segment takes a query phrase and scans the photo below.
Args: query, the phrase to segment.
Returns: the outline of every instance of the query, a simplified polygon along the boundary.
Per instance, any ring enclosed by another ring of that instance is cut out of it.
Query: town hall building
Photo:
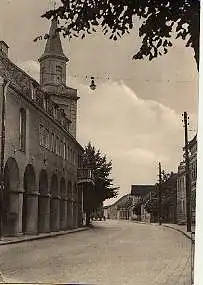
[[[40,67],[40,84],[18,67],[9,59],[8,46],[4,41],[0,41],[0,125],[1,177],[0,198],[1,216],[1,235],[37,234],[47,232],[64,230],[81,226],[82,222],[83,200],[83,191],[87,184],[91,183],[91,171],[86,169],[80,169],[81,157],[84,150],[77,140],[76,135],[77,102],[79,98],[77,94],[77,90],[66,86],[66,67],[68,60],[63,51],[59,33],[57,29],[57,19],[53,19],[51,25],[44,52],[39,59]],[[80,180],[85,177],[90,179]]]

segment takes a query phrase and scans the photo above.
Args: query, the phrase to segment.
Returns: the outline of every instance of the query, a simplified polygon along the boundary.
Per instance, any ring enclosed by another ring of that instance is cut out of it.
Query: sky
[[[138,27],[140,23],[136,21],[136,26],[130,34],[116,42],[110,40],[99,31],[83,40],[76,38],[72,40],[62,39],[64,52],[70,60],[67,67],[67,85],[78,89],[79,100],[78,107],[77,139],[84,146],[90,141],[113,163],[112,176],[116,185],[120,187],[118,198],[130,192],[131,184],[153,184],[157,182],[158,168],[158,161],[162,163],[163,170],[176,172],[179,163],[182,159],[182,148],[184,144],[184,132],[181,114],[186,110],[190,118],[189,139],[196,135],[196,124],[198,97],[198,76],[192,48],[185,48],[185,43],[181,40],[174,41],[174,46],[169,50],[168,54],[150,62],[146,59],[137,61],[132,60],[132,56],[138,51],[141,44],[141,40],[138,35]],[[38,59],[42,53],[45,45],[45,41],[32,42],[35,37],[45,33],[49,30],[50,22],[40,17],[46,10],[53,7],[53,0],[0,0],[0,40],[4,40],[9,46],[9,56],[11,60],[35,78],[39,80],[39,68]],[[97,87],[95,91],[90,90],[90,76],[94,76]],[[106,200],[105,205],[113,203],[114,199]]]

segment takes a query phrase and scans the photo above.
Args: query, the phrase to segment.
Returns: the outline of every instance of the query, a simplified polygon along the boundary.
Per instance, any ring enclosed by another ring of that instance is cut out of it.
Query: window
[[[49,131],[46,127],[44,134],[44,145],[48,150],[49,148]]]
[[[66,143],[64,142],[63,156],[63,157],[66,161],[67,157],[67,154]]]
[[[69,162],[70,158],[70,149],[68,145],[67,152],[67,159]]]
[[[73,153],[73,164],[76,165],[76,154],[74,150]]]
[[[54,118],[57,118],[57,108],[58,110],[57,106],[54,106],[53,111]]]
[[[60,155],[60,143],[58,135],[56,138],[56,154],[59,155]]]
[[[43,107],[47,112],[48,110],[48,98],[44,97],[43,100]]]
[[[61,140],[60,149],[60,156],[63,157],[63,146],[64,148],[63,140]]]
[[[32,83],[31,88],[31,98],[34,100],[36,100],[36,90],[33,85]]]
[[[72,164],[72,149],[70,149],[70,161]]]
[[[40,124],[39,133],[40,142],[40,146],[43,146],[44,145],[43,141],[44,143],[44,128],[42,124]]]
[[[62,80],[62,67],[60,66],[56,66],[56,77],[57,81],[61,82]]]
[[[26,148],[26,113],[25,109],[21,109],[20,112],[20,150],[24,152],[25,152]]]
[[[55,152],[55,137],[54,133],[51,133],[51,142],[50,143],[51,147],[51,151],[54,152]]]

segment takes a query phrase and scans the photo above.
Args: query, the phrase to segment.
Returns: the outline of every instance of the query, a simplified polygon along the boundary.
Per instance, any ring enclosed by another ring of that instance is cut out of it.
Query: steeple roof
[[[51,24],[48,37],[46,44],[44,53],[43,54],[39,60],[40,61],[44,58],[48,56],[60,57],[66,59],[64,60],[68,61],[68,58],[64,55],[63,51],[60,37],[58,29],[57,18],[54,17],[51,22]]]

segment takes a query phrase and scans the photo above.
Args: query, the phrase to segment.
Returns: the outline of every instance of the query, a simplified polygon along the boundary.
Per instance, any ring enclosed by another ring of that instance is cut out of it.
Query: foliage
[[[200,0],[86,0],[61,0],[61,4],[57,9],[47,11],[42,17],[49,19],[54,16],[57,16],[61,23],[60,31],[61,29],[65,38],[67,35],[70,39],[74,36],[83,38],[87,35],[97,31],[99,24],[103,29],[104,35],[108,35],[110,39],[115,40],[132,30],[135,25],[135,18],[138,17],[140,19],[139,36],[142,37],[142,45],[139,51],[132,57],[135,59],[141,59],[146,57],[150,60],[167,53],[169,47],[172,47],[172,42],[170,39],[174,32],[177,38],[180,38],[186,41],[186,46],[194,48],[194,55],[198,67],[199,55],[199,36]]]
[[[174,205],[174,201],[176,201],[176,176],[172,171],[169,175],[169,173],[162,172],[161,197],[161,203],[162,207],[171,206],[169,205]],[[146,201],[144,206],[146,211],[149,213],[153,213],[159,211],[159,191],[158,184],[156,184],[156,189],[155,191],[151,193],[151,197]]]
[[[89,193],[89,197],[87,197],[88,201],[88,205],[89,211],[93,211],[93,209],[95,209],[99,207],[104,200],[117,197],[119,187],[115,187],[113,184],[113,180],[110,176],[112,168],[112,161],[107,162],[107,160],[106,155],[102,155],[100,151],[101,150],[96,150],[94,146],[91,145],[91,143],[87,143],[89,144],[85,147],[85,151],[83,157],[83,166],[92,169],[95,181],[95,186],[93,190]]]

